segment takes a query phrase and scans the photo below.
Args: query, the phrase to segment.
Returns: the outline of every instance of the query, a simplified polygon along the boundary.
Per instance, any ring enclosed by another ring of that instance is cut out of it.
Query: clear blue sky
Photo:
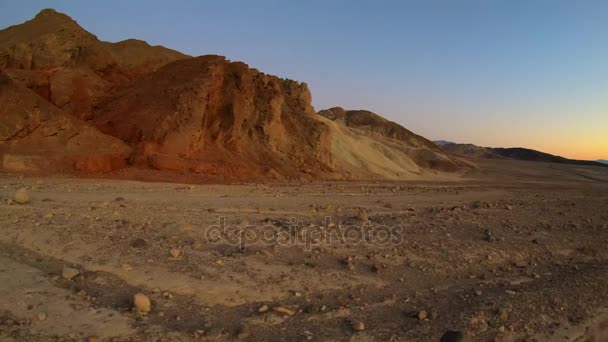
[[[431,139],[443,139],[489,146],[524,146],[570,157],[589,159],[608,158],[608,1],[461,0],[343,1],[81,1],[0,0],[0,28],[19,23],[32,17],[42,8],[51,7],[68,14],[101,39],[109,41],[137,38],[179,50],[192,55],[218,54],[242,61],[265,72],[309,83],[317,110],[333,106],[375,111]]]

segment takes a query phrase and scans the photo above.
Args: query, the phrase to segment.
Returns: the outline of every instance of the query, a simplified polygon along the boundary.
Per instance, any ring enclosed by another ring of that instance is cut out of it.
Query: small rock
[[[87,338],[87,342],[100,342],[103,340],[100,337],[96,336],[90,336]]]
[[[368,215],[365,209],[358,210],[357,217],[360,221],[367,222],[369,219]]]
[[[257,311],[260,313],[264,313],[268,311],[269,309],[270,308],[266,305],[263,305],[259,307]]]
[[[505,209],[510,211],[514,209],[513,208],[511,205],[506,205]]]
[[[246,326],[242,326],[238,331],[236,337],[239,340],[243,340],[248,339],[251,335],[251,333],[248,327]]]
[[[46,320],[47,316],[46,313],[40,313],[38,314],[38,318],[41,322],[42,321]]]
[[[43,218],[48,220],[53,218],[54,216],[54,214],[52,213],[48,213],[44,215]]]
[[[511,290],[506,290],[505,292],[510,295],[514,295],[518,292]]]
[[[365,324],[361,321],[354,321],[352,325],[353,329],[358,332],[361,331],[365,330]]]
[[[480,290],[475,290],[475,295],[477,296],[481,296],[482,295],[482,291]]]
[[[132,270],[134,268],[128,264],[122,264],[122,266],[121,266],[123,270],[127,271],[127,272]]]
[[[465,340],[465,336],[462,332],[458,331],[448,331],[441,337],[440,342],[464,342]]]
[[[132,248],[142,248],[147,246],[147,242],[144,239],[138,238],[134,240],[130,244]]]
[[[494,234],[488,229],[487,228],[484,232],[484,239],[489,242],[493,242],[497,240]]]
[[[80,271],[77,269],[65,266],[62,269],[62,278],[70,280],[80,274]]]
[[[293,316],[295,313],[296,312],[292,310],[285,307],[279,306],[278,307],[274,307],[273,310],[274,312],[284,314],[289,316]]]
[[[420,321],[424,320],[428,318],[428,314],[426,310],[422,310],[418,312],[417,317]]]
[[[151,310],[151,302],[149,298],[149,297],[144,294],[140,293],[138,293],[134,295],[133,300],[135,309],[140,313],[144,315],[150,312]]]
[[[176,258],[180,257],[182,253],[180,249],[176,248],[172,248],[170,251],[171,256],[175,258]]]
[[[15,193],[14,197],[14,201],[17,203],[22,205],[30,202],[29,196],[27,191],[25,188],[21,188]]]

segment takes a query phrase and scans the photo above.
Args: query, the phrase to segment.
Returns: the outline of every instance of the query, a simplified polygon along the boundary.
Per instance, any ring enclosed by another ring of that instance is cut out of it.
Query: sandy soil
[[[5,174],[0,177],[0,341],[18,341],[107,339],[112,340],[269,340],[438,341],[447,330],[463,331],[470,340],[606,341],[608,325],[608,169],[507,161],[478,161],[481,168],[456,182],[332,182],[272,184],[198,185],[67,178],[26,178]],[[142,293],[151,298],[151,311],[145,315],[133,309],[133,294]],[[17,189],[26,187],[31,201],[27,204],[11,203]]]

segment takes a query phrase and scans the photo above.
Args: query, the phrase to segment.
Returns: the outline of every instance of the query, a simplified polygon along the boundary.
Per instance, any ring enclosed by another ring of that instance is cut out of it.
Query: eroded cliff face
[[[2,168],[6,170],[30,173],[52,173],[59,172],[98,173],[108,172],[124,167],[131,152],[130,148],[120,140],[103,134],[93,127],[61,111],[34,93],[5,76],[0,75],[0,155],[2,159]]]
[[[241,62],[231,62],[220,56],[204,56],[171,63],[114,95],[104,103],[99,104],[99,110],[95,112],[93,122],[102,132],[118,137],[135,148],[133,162],[138,165],[170,170],[186,169],[195,172],[222,174],[246,177],[264,177],[318,175],[329,171],[330,153],[328,147],[327,127],[316,119],[309,90],[305,84],[260,73]]]

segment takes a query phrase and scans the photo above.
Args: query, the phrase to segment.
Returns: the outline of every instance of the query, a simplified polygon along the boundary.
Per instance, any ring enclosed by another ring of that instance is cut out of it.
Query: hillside
[[[38,94],[56,106],[80,118],[89,118],[92,109],[100,98],[116,88],[123,86],[171,61],[189,57],[178,52],[162,47],[153,47],[142,41],[128,40],[116,43],[102,42],[94,35],[86,31],[75,21],[68,16],[51,9],[44,9],[30,21],[0,31],[0,71]]]
[[[441,145],[441,149],[452,154],[476,158],[500,159],[503,158],[528,161],[543,162],[579,165],[602,166],[607,166],[607,165],[598,161],[575,160],[553,155],[535,150],[524,148],[500,148],[482,147],[471,144],[446,143]]]
[[[469,166],[456,159],[448,156],[432,142],[372,112],[363,110],[345,110],[339,107],[319,111],[318,114],[323,117],[331,129],[333,163],[338,169],[342,169],[354,175],[360,174],[391,179],[405,179],[414,178],[443,171],[452,172]]]
[[[0,31],[0,73],[22,91],[29,89],[26,103],[34,103],[46,116],[65,118],[66,112],[74,117],[70,124],[76,127],[98,128],[93,135],[78,135],[84,151],[95,157],[105,151],[104,138],[120,144],[119,153],[122,162],[108,167],[99,167],[97,171],[112,170],[121,165],[143,170],[211,175],[217,179],[254,180],[279,179],[418,179],[458,172],[470,166],[447,155],[433,143],[397,124],[369,111],[350,111],[334,108],[316,114],[312,104],[312,97],[306,84],[262,73],[241,62],[232,62],[221,56],[203,56],[194,58],[160,46],[151,46],[144,41],[129,39],[115,43],[101,41],[68,16],[47,8],[27,22]],[[49,157],[63,153],[63,142],[44,146]],[[12,150],[28,149],[38,143],[15,140],[10,143]],[[3,99],[15,110],[24,105],[13,97]],[[18,110],[6,114],[12,119],[23,119],[24,112]]]

